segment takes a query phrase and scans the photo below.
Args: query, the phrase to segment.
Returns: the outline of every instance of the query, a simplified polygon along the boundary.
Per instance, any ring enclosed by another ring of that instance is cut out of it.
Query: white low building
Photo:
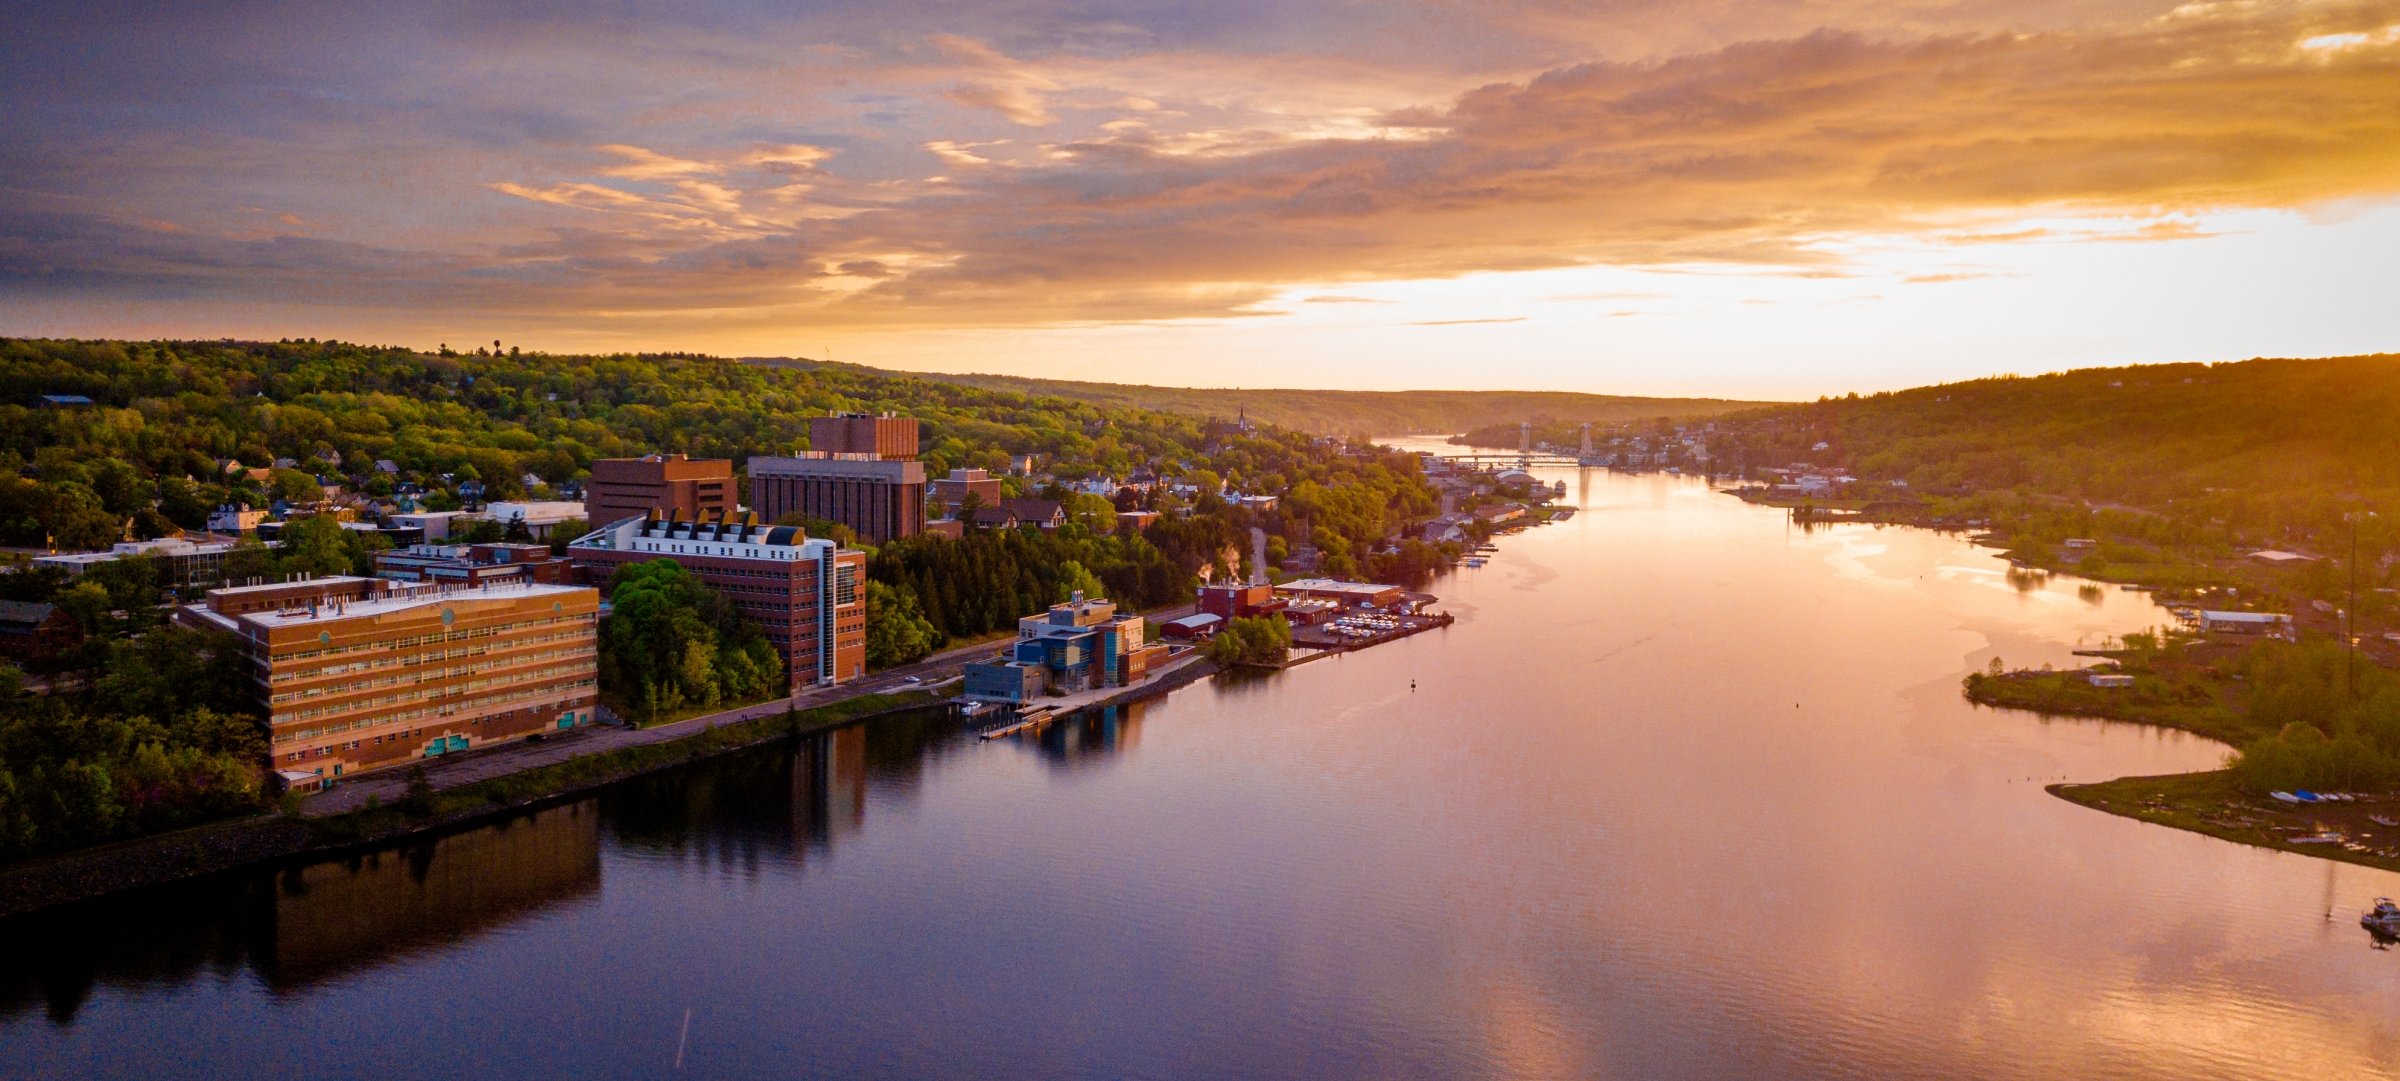
[[[564,523],[576,523],[579,531],[585,522],[586,512],[585,503],[570,501],[526,501],[522,502],[495,502],[486,505],[479,517],[505,526],[521,520],[536,540],[548,539],[553,530]]]
[[[2199,626],[2206,633],[2261,634],[2290,636],[2293,626],[2293,619],[2290,614],[2228,611],[2202,611],[2199,616]]]
[[[51,554],[34,557],[33,566],[63,570],[71,577],[79,576],[94,565],[129,558],[154,558],[162,561],[168,572],[171,585],[178,588],[212,588],[224,584],[223,565],[225,558],[236,546],[233,540],[212,538],[200,542],[178,536],[151,540],[122,542],[105,551]]]

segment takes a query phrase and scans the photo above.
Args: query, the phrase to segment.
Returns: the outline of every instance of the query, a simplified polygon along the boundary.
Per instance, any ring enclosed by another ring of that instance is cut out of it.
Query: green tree
[[[303,573],[321,575],[372,574],[372,551],[368,539],[359,532],[347,529],[331,515],[313,515],[286,523],[281,533],[281,569],[286,573]]]
[[[90,464],[89,484],[110,514],[121,519],[150,508],[156,489],[154,485],[133,466],[122,459],[111,457]]]
[[[43,524],[49,540],[62,550],[90,550],[107,548],[123,537],[125,519],[110,512],[91,490],[78,484],[68,483],[56,486],[51,492]]]
[[[1104,584],[1079,561],[1069,560],[1059,564],[1059,581],[1055,595],[1056,602],[1066,602],[1078,593],[1087,598],[1100,598],[1108,595]]]
[[[612,616],[601,625],[599,675],[602,696],[616,711],[637,723],[650,723],[691,705],[709,706],[757,696],[777,689],[784,677],[783,665],[762,633],[731,604],[672,559],[620,566],[609,582]]]
[[[913,592],[871,579],[866,584],[865,600],[866,608],[865,648],[868,668],[878,670],[923,659],[942,643],[941,633],[922,615]]]
[[[314,475],[295,469],[277,468],[272,471],[271,491],[278,498],[290,503],[301,504],[312,504],[323,498],[323,492]]]
[[[1278,616],[1252,616],[1233,619],[1210,640],[1203,654],[1211,661],[1226,666],[1242,665],[1269,666],[1279,665],[1287,658],[1291,640],[1289,624]]]
[[[108,591],[99,582],[79,581],[54,595],[54,603],[84,627],[86,631],[95,633],[101,630],[112,607]]]

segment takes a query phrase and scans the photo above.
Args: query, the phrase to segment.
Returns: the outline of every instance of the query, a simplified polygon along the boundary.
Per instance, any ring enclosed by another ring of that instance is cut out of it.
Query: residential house
[[[17,662],[42,661],[81,644],[85,635],[80,625],[62,609],[53,604],[17,601],[0,601],[0,657]]]

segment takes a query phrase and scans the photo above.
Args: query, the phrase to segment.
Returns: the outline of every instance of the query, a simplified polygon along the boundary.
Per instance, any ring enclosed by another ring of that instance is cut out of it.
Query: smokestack
[[[1266,556],[1266,535],[1263,528],[1253,527],[1251,531],[1253,571],[1250,581],[1252,586],[1262,586],[1268,584],[1265,560]]]

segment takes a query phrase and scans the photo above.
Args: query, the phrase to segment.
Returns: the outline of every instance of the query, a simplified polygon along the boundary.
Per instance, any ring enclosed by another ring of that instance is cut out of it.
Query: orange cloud
[[[109,222],[198,219],[165,207],[128,207],[111,216],[22,209],[0,248],[27,266],[75,266],[83,279],[202,298],[318,291],[366,304],[446,303],[571,321],[590,317],[710,326],[913,327],[1069,324],[1265,315],[1285,287],[1598,264],[1841,278],[1854,240],[1897,235],[1948,244],[2190,238],[2193,215],[2242,208],[2299,208],[2400,197],[2400,0],[2192,5],[2135,24],[2099,25],[2062,0],[2024,7],[2039,33],[1955,33],[1959,19],[2018,9],[1995,1],[1890,0],[1877,36],[1830,30],[1726,45],[1716,29],[1657,59],[1558,61],[1598,47],[1560,36],[1536,52],[1546,69],[1494,78],[1492,65],[1301,60],[1119,42],[1087,56],[1054,47],[1018,56],[966,35],[909,36],[896,54],[822,49],[688,93],[679,81],[633,123],[612,108],[535,137],[492,136],[519,155],[442,168],[440,182],[475,187],[456,201],[485,216],[409,250],[389,237],[262,238],[110,227]],[[1588,11],[1520,0],[1496,7],[1495,21],[1586,32]],[[1736,27],[1745,8],[1711,0],[1683,17]]]

